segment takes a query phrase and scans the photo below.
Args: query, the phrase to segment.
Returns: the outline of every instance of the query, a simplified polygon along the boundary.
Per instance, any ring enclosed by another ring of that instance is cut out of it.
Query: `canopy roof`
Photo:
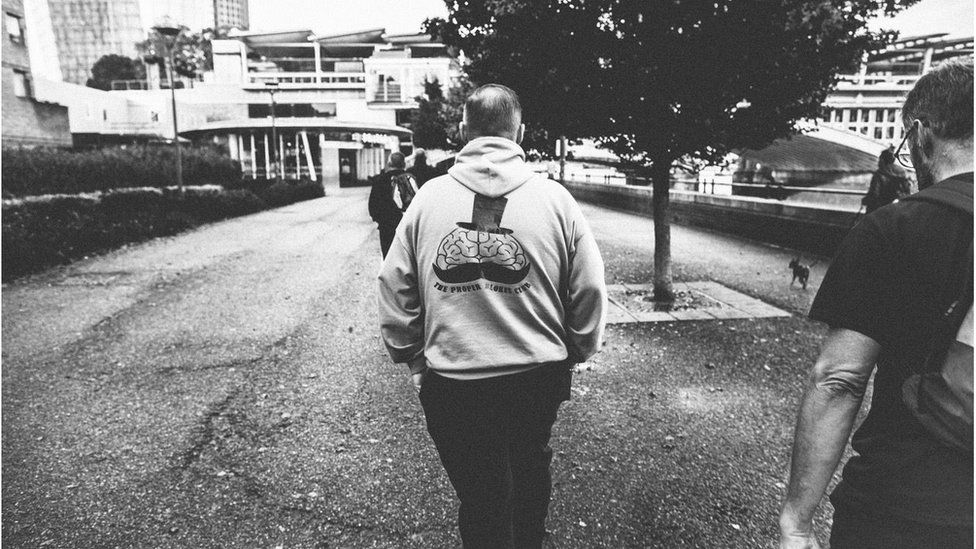
[[[404,127],[365,122],[345,121],[317,118],[296,118],[277,118],[274,125],[278,129],[294,129],[298,130],[364,133],[372,133],[394,135],[398,137],[412,137],[412,131]],[[244,133],[256,130],[271,130],[271,118],[254,118],[256,119],[230,120],[209,122],[198,127],[180,132],[181,135],[191,136],[209,133]]]

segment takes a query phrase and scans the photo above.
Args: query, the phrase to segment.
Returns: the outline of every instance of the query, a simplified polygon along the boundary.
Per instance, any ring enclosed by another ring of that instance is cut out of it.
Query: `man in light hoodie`
[[[518,143],[522,140],[521,108],[515,92],[504,86],[490,84],[476,89],[466,101],[460,133],[467,142],[447,175],[430,180],[418,193],[402,221],[379,276],[379,306],[382,337],[394,362],[407,363],[426,416],[428,429],[460,501],[459,530],[465,548],[541,547],[545,534],[545,522],[551,495],[549,438],[560,402],[569,399],[572,367],[600,350],[605,323],[606,297],[604,267],[592,233],[577,203],[562,186],[532,172]]]

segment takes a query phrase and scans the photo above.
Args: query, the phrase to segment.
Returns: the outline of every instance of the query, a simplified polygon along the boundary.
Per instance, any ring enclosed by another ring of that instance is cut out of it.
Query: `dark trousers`
[[[848,503],[836,504],[830,540],[831,549],[950,549],[973,548],[973,526],[963,527],[941,526],[920,523],[898,517],[883,516]]]
[[[548,444],[559,405],[570,397],[571,367],[565,364],[548,364],[525,373],[471,381],[460,381],[429,373],[420,392],[429,432],[460,502],[458,522],[464,548],[540,548],[545,536],[545,524],[552,488],[550,469],[552,451]]]
[[[385,259],[394,239],[396,230],[396,226],[385,226],[379,225],[379,232],[382,256]]]

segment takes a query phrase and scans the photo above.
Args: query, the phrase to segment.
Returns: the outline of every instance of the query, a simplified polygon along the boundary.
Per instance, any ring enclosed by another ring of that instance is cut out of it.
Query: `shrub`
[[[4,198],[59,193],[80,193],[132,187],[152,187],[159,188],[175,185],[175,152],[168,146],[149,145],[79,151],[39,148],[3,148],[2,189]],[[188,186],[208,184],[236,186],[241,178],[239,167],[235,161],[211,148],[184,148],[182,157],[184,184]]]
[[[268,208],[323,196],[322,185],[308,181],[267,183],[260,192],[267,200],[244,188],[228,189],[215,185],[188,187],[181,194],[176,187],[115,189],[105,192],[35,196],[3,200],[2,212],[2,280],[6,281],[53,266],[150,238],[170,235],[212,221],[254,213]]]
[[[272,207],[282,206],[300,201],[312,199],[324,196],[324,191],[322,186],[309,180],[302,180],[297,182],[291,181],[280,181],[272,184],[262,192],[257,194]]]
[[[93,254],[154,237],[171,235],[206,222],[256,212],[266,208],[266,204],[251,192],[243,190],[224,191],[220,187],[187,188],[182,195],[174,188],[159,189],[149,188],[121,189],[101,194],[53,195],[7,200],[2,205],[2,277],[4,281]]]

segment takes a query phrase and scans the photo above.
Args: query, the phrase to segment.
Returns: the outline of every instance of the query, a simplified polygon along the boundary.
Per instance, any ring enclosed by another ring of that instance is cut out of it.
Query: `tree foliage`
[[[503,83],[518,91],[527,125],[526,148],[536,148],[543,152],[552,152],[554,139],[557,135],[592,135],[602,112],[597,75],[601,53],[608,48],[611,37],[599,31],[595,25],[603,9],[602,2],[566,2],[519,0],[478,0],[467,2],[447,2],[450,15],[448,20],[432,19],[425,22],[425,30],[451,46],[460,48],[469,59],[464,71],[475,85],[491,82]]]
[[[446,101],[440,82],[436,79],[424,81],[424,94],[417,97],[418,107],[411,118],[411,129],[413,133],[413,140],[415,145],[420,147],[442,149],[448,147],[448,139],[447,132],[449,124]]]
[[[893,13],[917,0],[649,0],[447,0],[449,19],[427,20],[426,31],[468,55],[467,73],[475,83],[499,82],[519,92],[527,126],[550,141],[554,136],[593,137],[654,179],[655,293],[666,300],[671,294],[668,194],[670,166],[683,156],[716,159],[739,147],[762,148],[776,139],[794,134],[798,120],[816,117],[838,74],[856,70],[864,52],[893,40],[893,34],[868,32],[867,21],[881,12]]]
[[[427,148],[458,149],[463,145],[458,126],[462,119],[464,102],[474,88],[473,84],[466,77],[462,77],[449,88],[445,97],[443,88],[437,80],[424,82],[425,93],[417,98],[419,107],[411,119],[411,128],[414,133],[414,145]]]
[[[92,76],[87,81],[86,86],[108,91],[112,89],[112,82],[116,80],[137,80],[145,77],[145,69],[143,64],[137,60],[121,55],[109,54],[103,56],[97,60],[91,69]]]
[[[213,29],[209,28],[197,33],[190,32],[187,27],[182,27],[175,39],[162,35],[155,30],[151,30],[145,40],[137,44],[137,49],[146,61],[152,64],[159,64],[162,68],[168,58],[170,44],[175,44],[174,55],[174,70],[179,75],[192,78],[205,71],[212,70],[213,64],[211,40],[227,37],[227,28]]]

